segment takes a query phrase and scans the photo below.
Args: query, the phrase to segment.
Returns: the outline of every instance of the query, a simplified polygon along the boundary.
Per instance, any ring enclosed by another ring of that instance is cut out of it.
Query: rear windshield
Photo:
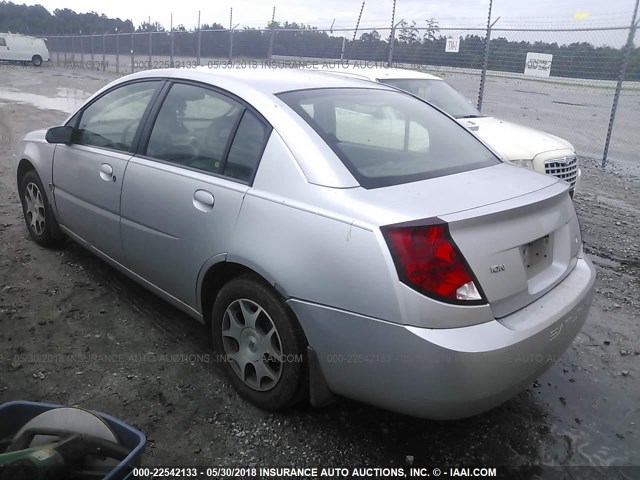
[[[501,163],[488,149],[463,127],[440,112],[420,100],[400,92],[377,89],[352,89],[320,89],[285,92],[277,95],[307,122],[332,149],[358,181],[365,188],[375,188],[411,182],[485,167]]]

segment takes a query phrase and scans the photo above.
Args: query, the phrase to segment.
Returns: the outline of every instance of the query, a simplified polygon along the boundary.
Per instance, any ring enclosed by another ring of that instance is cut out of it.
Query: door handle
[[[203,190],[197,190],[193,196],[193,204],[195,207],[197,209],[204,212],[210,211],[213,209],[215,201],[214,196],[210,192]]]
[[[101,179],[108,182],[115,181],[115,177],[113,177],[113,169],[109,164],[103,163],[100,168],[100,175]]]

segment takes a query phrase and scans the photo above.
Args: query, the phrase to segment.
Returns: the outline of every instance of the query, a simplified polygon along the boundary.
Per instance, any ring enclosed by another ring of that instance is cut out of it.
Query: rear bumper
[[[431,329],[405,326],[293,299],[288,302],[302,324],[310,346],[316,351],[320,366],[330,390],[335,393],[384,408],[418,417],[437,419],[451,419],[467,417],[493,408],[525,388],[538,376],[549,368],[569,346],[583,325],[592,300],[596,270],[588,259],[579,259],[572,273],[561,283],[537,301],[504,318],[472,326],[448,329]]]

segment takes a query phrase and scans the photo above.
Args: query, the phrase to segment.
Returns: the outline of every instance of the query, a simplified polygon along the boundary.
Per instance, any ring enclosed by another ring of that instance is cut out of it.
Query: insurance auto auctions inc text
[[[405,478],[409,477],[416,478],[439,477],[497,477],[497,469],[484,467],[466,468],[410,467],[394,467],[386,468],[382,467],[330,468],[316,468],[261,467],[257,469],[256,475],[261,478],[275,477],[280,478],[304,477],[309,478],[365,478],[369,479],[380,478]]]

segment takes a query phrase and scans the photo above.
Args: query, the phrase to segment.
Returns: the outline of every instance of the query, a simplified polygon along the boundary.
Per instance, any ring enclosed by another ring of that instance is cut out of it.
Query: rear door
[[[10,45],[10,40],[6,37],[0,35],[0,60],[14,60],[13,52]]]
[[[72,121],[77,121],[77,135],[72,145],[56,145],[53,166],[54,199],[61,225],[119,263],[123,257],[120,238],[120,196],[127,163],[131,157],[138,137],[141,121],[160,87],[162,81],[152,80],[126,84],[115,88],[100,97],[80,112]]]
[[[201,268],[213,256],[226,254],[245,194],[250,187],[271,128],[263,119],[242,102],[226,94],[200,85],[179,82],[172,85],[162,103],[151,116],[158,116],[145,130],[146,145],[129,161],[122,191],[122,241],[127,266],[160,289],[196,309],[196,285]]]

